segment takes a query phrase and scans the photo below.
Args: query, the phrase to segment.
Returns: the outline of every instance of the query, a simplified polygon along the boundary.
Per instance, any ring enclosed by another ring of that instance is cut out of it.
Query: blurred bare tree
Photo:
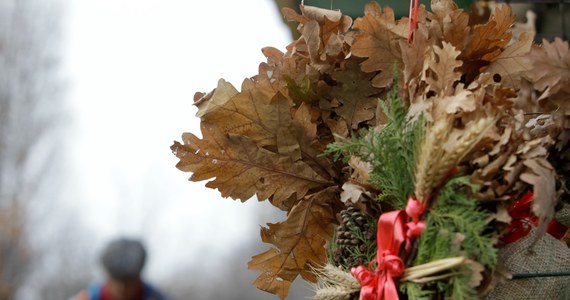
[[[33,254],[30,245],[30,224],[31,212],[40,200],[39,191],[47,185],[57,152],[57,145],[51,135],[56,123],[59,119],[62,106],[62,84],[58,67],[60,23],[60,3],[56,0],[0,0],[0,299],[13,299],[15,294],[25,281],[30,270]]]

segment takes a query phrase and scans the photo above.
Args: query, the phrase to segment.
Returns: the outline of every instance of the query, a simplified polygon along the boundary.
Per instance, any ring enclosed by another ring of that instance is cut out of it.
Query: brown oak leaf
[[[349,42],[345,40],[347,36],[345,34],[350,28],[352,24],[352,20],[349,16],[343,15],[340,22],[333,22],[328,20],[326,17],[321,28],[321,34],[323,43],[324,43],[320,58],[321,61],[326,61],[328,57],[333,57],[333,59],[340,55],[344,57],[348,55],[349,48],[345,48],[345,44]]]
[[[353,204],[359,202],[362,196],[363,195],[367,196],[368,199],[372,198],[372,195],[364,186],[350,182],[345,182],[342,187],[342,191],[340,195],[340,201],[346,204],[352,203]]]
[[[343,35],[352,25],[352,19],[348,16],[343,15],[340,11],[329,10],[310,6],[301,5],[301,11],[302,15],[297,14],[294,10],[284,7],[283,12],[286,18],[290,21],[295,21],[300,23],[298,28],[301,33],[301,38],[291,44],[288,49],[308,53],[311,61],[316,68],[322,71],[329,69],[331,64],[326,63],[328,56],[337,56],[343,49],[344,40]]]
[[[282,93],[275,91],[268,81],[245,79],[242,85],[241,92],[234,93],[235,89],[228,83],[221,82],[208,103],[207,109],[202,116],[203,123],[218,127],[221,132],[246,136],[260,146],[276,146],[279,142],[288,142],[282,138],[283,130],[288,130],[291,126],[290,105],[289,101]],[[298,149],[288,148],[289,152],[299,151]],[[295,147],[295,143],[293,142],[289,147]],[[286,151],[282,148],[280,152]],[[296,158],[300,158],[299,153]]]
[[[457,113],[464,112],[470,112],[476,109],[477,102],[475,96],[471,91],[463,89],[457,89],[453,95],[437,98],[433,100],[436,104],[434,107],[433,117],[441,116],[444,114],[453,115]]]
[[[510,42],[512,35],[510,29],[514,22],[515,17],[512,13],[510,6],[501,4],[496,7],[496,9],[486,24],[479,24],[474,26],[472,32],[472,38],[470,42],[462,53],[461,58],[464,62],[463,71],[466,74],[467,82],[470,82],[479,75],[481,68],[486,66],[499,55],[506,45]]]
[[[463,49],[465,40],[468,36],[469,30],[469,14],[458,8],[457,4],[451,0],[433,0],[431,4],[431,8],[438,21],[443,41],[446,41],[458,49]]]
[[[400,20],[396,22],[394,12],[390,7],[386,7],[382,10],[381,6],[376,2],[371,2],[365,6],[365,16],[355,20],[353,28],[358,30],[354,37],[354,41],[351,48],[352,54],[358,57],[368,58],[361,65],[363,72],[381,72],[372,79],[372,85],[381,88],[389,86],[393,79],[393,71],[395,66],[400,66],[402,62],[399,40],[407,39],[407,22]]]
[[[525,75],[533,84],[534,89],[543,92],[539,99],[543,99],[554,95],[567,86],[570,79],[570,54],[568,42],[557,38],[552,43],[544,39],[541,47],[537,46],[532,48],[530,56],[532,63],[532,67]]]
[[[461,72],[457,69],[462,66],[462,61],[457,59],[461,52],[453,47],[452,45],[444,41],[442,47],[434,45],[433,50],[430,54],[430,59],[427,59],[424,64],[424,71],[423,80],[429,85],[429,89],[439,95],[446,96],[452,95],[454,91],[453,84],[461,78]],[[432,75],[427,71],[431,71],[435,75]]]
[[[325,265],[327,259],[325,245],[326,241],[330,239],[334,230],[335,219],[330,203],[338,200],[338,191],[333,187],[307,196],[291,209],[285,222],[271,224],[266,228],[262,228],[261,235],[264,242],[273,244],[275,247],[253,257],[248,264],[249,269],[262,271],[260,276],[253,283],[255,287],[274,294],[285,300],[289,287],[293,280],[300,274],[305,280],[315,282],[316,278],[312,271],[312,267]]]
[[[533,187],[534,198],[532,208],[533,213],[540,219],[540,227],[544,229],[547,223],[553,218],[555,210],[554,209],[557,202],[556,189],[556,183],[555,172],[551,164],[545,159],[541,157],[537,157],[532,159],[526,159],[523,163],[528,169],[520,175],[521,180],[532,185]]]
[[[331,90],[330,95],[340,102],[342,105],[334,110],[338,115],[345,119],[347,123],[354,129],[358,129],[359,124],[368,121],[374,120],[377,105],[379,100],[378,96],[383,90],[374,87],[370,84],[370,80],[373,75],[361,71],[358,65],[358,61],[352,59],[346,64],[346,68],[338,70],[332,74],[332,78],[336,81],[336,85]]]
[[[520,36],[518,41],[509,46],[498,56],[490,64],[484,71],[494,75],[497,74],[502,78],[502,83],[506,86],[516,89],[520,88],[521,77],[523,73],[529,71],[532,67],[528,56],[533,42],[534,36],[524,31]]]
[[[302,37],[305,42],[309,56],[312,62],[318,62],[319,60],[321,44],[320,30],[320,26],[318,22],[314,20],[311,20],[307,23],[306,23],[303,29]]]
[[[333,164],[329,157],[321,155],[329,141],[321,141],[317,133],[317,126],[315,122],[313,122],[309,106],[305,103],[302,104],[295,112],[293,116],[293,124],[295,129],[296,139],[299,144],[303,161],[310,165],[312,169],[316,171],[319,175],[328,180],[335,176],[335,172],[333,168]]]
[[[194,105],[198,107],[198,111],[195,115],[200,118],[204,116],[214,110],[223,105],[238,93],[238,92],[232,84],[228,82],[221,78],[218,82],[218,86],[211,92],[207,94],[197,93],[195,96],[195,100]]]
[[[428,32],[426,27],[420,24],[419,28],[415,31],[413,41],[411,44],[404,40],[400,40],[400,45],[403,63],[404,67],[403,72],[404,85],[410,89],[415,90],[415,86],[413,86],[412,79],[419,77],[423,69],[423,64],[425,59],[434,42],[433,40],[428,38]],[[414,96],[415,92],[410,92],[410,95]]]
[[[193,173],[189,179],[193,181],[199,181],[211,179],[205,186],[219,190],[222,196],[245,201],[256,195],[260,201],[271,197],[274,205],[288,211],[289,207],[283,205],[293,196],[301,200],[312,188],[323,188],[335,184],[322,178],[308,165],[302,161],[294,161],[284,156],[259,147],[247,137],[220,132],[215,127],[202,123],[201,128],[203,138],[201,139],[190,133],[182,134],[183,144],[176,142],[171,146],[172,151],[180,160],[176,166],[180,170]]]
[[[297,54],[293,55],[290,53],[285,54],[277,49],[270,47],[262,48],[262,52],[267,58],[267,62],[259,65],[259,74],[253,78],[262,81],[267,81],[272,85],[274,90],[278,90],[287,95],[296,103],[305,102],[309,102],[317,98],[315,91],[315,87],[314,83],[318,81],[319,73],[308,71],[310,62],[307,57]]]

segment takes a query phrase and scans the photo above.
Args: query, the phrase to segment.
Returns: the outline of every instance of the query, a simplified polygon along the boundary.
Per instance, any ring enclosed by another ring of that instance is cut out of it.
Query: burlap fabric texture
[[[511,274],[532,273],[557,272],[565,272],[570,271],[570,249],[565,244],[548,234],[544,234],[533,246],[532,243],[536,240],[537,230],[533,227],[529,234],[515,242],[504,246],[499,249],[498,258]],[[570,300],[570,277],[541,277],[525,279],[512,279],[501,283],[488,294],[485,299],[491,300],[527,299],[532,300],[536,299],[547,300],[553,299]]]
[[[570,227],[570,204],[564,203],[561,209],[556,212],[555,217],[557,221],[561,223],[567,227]]]

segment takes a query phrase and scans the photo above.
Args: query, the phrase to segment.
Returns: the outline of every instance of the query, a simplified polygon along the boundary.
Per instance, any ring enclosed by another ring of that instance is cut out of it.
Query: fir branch
[[[397,210],[403,208],[409,196],[413,194],[415,168],[419,145],[423,135],[424,121],[420,118],[411,123],[407,121],[405,104],[397,93],[397,84],[394,84],[394,88],[388,92],[387,99],[379,104],[388,118],[388,122],[382,128],[362,133],[360,136],[353,136],[350,140],[346,139],[328,145],[325,154],[332,155],[335,160],[342,158],[347,162],[351,155],[359,156],[363,161],[371,162],[372,172],[370,176],[370,184],[380,191],[379,200],[386,201]]]
[[[400,209],[404,207],[409,196],[413,194],[414,179],[413,174],[415,174],[416,158],[423,131],[423,117],[411,124],[406,121],[406,110],[403,102],[398,95],[396,90],[394,89],[388,93],[388,97],[386,102],[382,103],[382,107],[389,120],[385,127],[379,132],[372,135],[371,152],[374,158],[371,162],[373,169],[370,178],[371,183],[381,191],[380,196],[380,201],[387,201],[395,208]]]
[[[451,277],[449,281],[449,285],[451,285],[451,298],[456,300],[460,300],[479,299],[477,292],[474,288],[469,285],[471,278],[471,272],[468,266],[464,266],[458,275]]]
[[[422,300],[431,300],[433,296],[434,292],[430,290],[428,290],[422,289],[422,285],[411,282],[403,282],[400,286],[400,288],[399,288],[401,292],[407,295],[407,299]]]
[[[365,265],[372,261],[376,256],[376,236],[368,237],[366,233],[362,231],[360,227],[356,226],[352,227],[351,225],[351,232],[364,246],[364,251],[359,247],[349,248],[348,250],[352,257],[356,258],[361,260]],[[367,229],[372,232],[376,232],[376,222],[369,222],[369,224],[373,225],[373,228]]]
[[[426,221],[427,225],[419,240],[419,245],[415,263],[417,265],[444,258],[463,255],[482,264],[492,271],[497,261],[497,253],[494,247],[496,237],[486,232],[488,228],[488,213],[479,208],[477,202],[469,197],[469,188],[476,189],[473,185],[469,183],[469,178],[465,176],[452,179],[443,187],[438,197],[436,205],[431,208]],[[456,270],[457,274],[446,279],[436,282],[437,289],[446,296],[455,299],[476,299],[476,291],[470,284],[472,274],[469,266],[461,266]]]
[[[353,133],[350,139],[334,133],[334,137],[339,141],[328,144],[323,152],[320,156],[332,156],[333,160],[336,161],[342,160],[342,162],[346,164],[349,160],[352,155],[357,155],[362,158],[370,156],[364,153],[365,147],[366,149],[365,141],[362,136],[366,136],[367,130],[362,130],[363,135],[359,137],[359,136]]]

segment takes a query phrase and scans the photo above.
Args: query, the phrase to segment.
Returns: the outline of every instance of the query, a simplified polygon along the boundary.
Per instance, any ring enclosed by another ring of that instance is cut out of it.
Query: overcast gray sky
[[[194,91],[209,91],[215,87],[219,78],[224,78],[239,88],[243,79],[255,74],[259,63],[264,60],[260,49],[265,46],[274,46],[283,50],[290,41],[289,33],[281,21],[281,16],[271,0],[236,1],[232,0],[204,1],[172,0],[69,0],[64,60],[69,86],[68,100],[72,122],[68,141],[70,148],[69,163],[73,173],[64,202],[78,212],[87,227],[98,235],[91,240],[98,248],[111,237],[120,234],[144,236],[152,256],[147,271],[150,277],[159,277],[180,266],[202,259],[206,252],[212,257],[226,253],[247,234],[259,240],[259,218],[252,215],[272,208],[253,199],[245,204],[221,198],[217,191],[204,188],[205,182],[195,183],[186,181],[189,175],[174,168],[177,161],[169,148],[175,138],[179,140],[184,130],[199,134],[199,120],[194,117],[196,110],[192,105]]]

